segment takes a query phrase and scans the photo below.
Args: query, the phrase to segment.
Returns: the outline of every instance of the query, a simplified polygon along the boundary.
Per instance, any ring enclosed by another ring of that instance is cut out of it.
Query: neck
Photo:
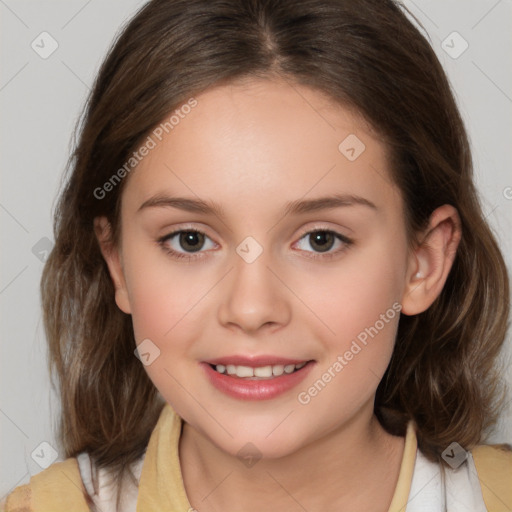
[[[188,424],[184,423],[179,448],[182,471],[185,488],[191,504],[198,512],[226,511],[260,512],[270,510],[333,510],[341,511],[370,509],[374,512],[387,511],[394,492],[403,454],[404,438],[390,436],[373,415],[373,402],[362,408],[357,417],[288,455],[275,459],[263,458],[251,467],[245,466],[239,458],[220,449],[207,438]]]

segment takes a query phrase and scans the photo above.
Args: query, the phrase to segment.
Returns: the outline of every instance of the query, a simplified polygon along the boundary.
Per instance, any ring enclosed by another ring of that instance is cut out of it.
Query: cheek
[[[358,406],[362,400],[369,399],[375,391],[387,367],[392,356],[401,308],[400,303],[406,253],[404,239],[388,242],[382,237],[364,248],[350,254],[333,270],[327,271],[317,279],[316,293],[310,304],[329,330],[323,329],[324,358],[320,360],[315,382],[324,378],[330,381],[317,404],[321,406],[342,401],[349,408]],[[318,388],[323,389],[323,384],[319,383]]]
[[[155,250],[138,251],[131,247],[127,246],[127,252],[129,256],[125,261],[129,297],[132,313],[132,318],[136,341],[147,338],[164,341],[172,338],[194,315],[194,309],[205,288],[204,281],[198,274],[190,271],[190,267],[184,264],[173,263],[168,260],[164,252],[159,249]]]
[[[161,280],[158,282],[142,275],[131,283],[131,289],[132,319],[134,328],[135,338],[138,342],[144,338],[148,338],[157,340],[162,339],[170,335],[175,325],[179,323],[180,319],[186,313],[183,310],[184,302],[180,301],[176,290],[168,286]]]
[[[361,331],[372,326],[384,315],[393,319],[404,284],[405,250],[401,250],[403,245],[400,240],[398,248],[392,244],[377,240],[363,249],[347,253],[345,258],[336,265],[324,270],[308,280],[307,287],[315,292],[308,292],[308,296],[315,311],[330,329],[335,338],[346,340],[357,336]],[[312,285],[311,279],[315,279],[316,285]]]
[[[342,286],[330,285],[330,301],[323,301],[319,306],[320,316],[329,327],[329,331],[323,329],[324,335],[317,339],[323,343],[323,352],[314,375],[299,390],[298,401],[310,413],[327,418],[325,426],[327,430],[342,421],[348,420],[362,405],[371,401],[391,359],[393,352],[401,307],[395,289],[394,280],[383,281],[376,268],[369,272],[349,273],[342,281]]]
[[[166,400],[178,413],[184,415],[190,406],[189,402],[190,398],[183,386],[189,389],[188,376],[193,369],[194,361],[188,356],[194,339],[199,337],[198,330],[201,326],[199,315],[201,311],[200,299],[208,288],[203,277],[198,277],[197,273],[184,271],[180,265],[170,264],[163,257],[147,252],[138,251],[126,260],[127,283],[130,297],[134,335],[137,344],[144,343],[151,360],[145,366],[145,370],[155,386]]]

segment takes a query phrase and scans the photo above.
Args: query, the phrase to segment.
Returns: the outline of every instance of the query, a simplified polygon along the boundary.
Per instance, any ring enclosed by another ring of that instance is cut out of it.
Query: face
[[[147,373],[165,399],[190,426],[225,452],[235,455],[249,441],[265,456],[278,458],[345,427],[365,412],[372,411],[375,392],[392,354],[402,300],[411,270],[401,195],[391,181],[384,144],[359,116],[312,89],[277,81],[252,80],[211,89],[196,97],[197,103],[151,150],[129,177],[122,195],[121,221],[122,239],[115,257],[108,264],[117,283],[116,302],[121,309],[132,315],[136,344],[142,344]]]

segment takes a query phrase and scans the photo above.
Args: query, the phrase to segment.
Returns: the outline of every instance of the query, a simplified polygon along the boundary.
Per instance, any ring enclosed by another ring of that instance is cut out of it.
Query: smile
[[[305,379],[315,364],[315,360],[276,360],[276,358],[267,358],[263,357],[258,360],[254,359],[232,357],[227,359],[199,363],[212,386],[227,396],[241,400],[269,400],[282,395],[296,387]]]
[[[307,362],[303,362],[298,364],[278,365],[269,365],[256,367],[228,364],[230,365],[224,365],[220,364],[211,366],[220,374],[226,374],[235,377],[254,380],[265,379],[271,379],[286,374],[290,374],[304,367]]]

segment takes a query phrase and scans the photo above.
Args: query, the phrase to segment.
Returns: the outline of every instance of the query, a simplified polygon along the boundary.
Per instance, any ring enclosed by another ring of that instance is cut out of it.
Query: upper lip
[[[207,363],[213,365],[232,365],[239,366],[256,367],[280,365],[287,365],[304,363],[310,361],[306,359],[293,359],[269,355],[250,356],[236,355],[232,355],[230,356],[220,357],[204,361]]]

